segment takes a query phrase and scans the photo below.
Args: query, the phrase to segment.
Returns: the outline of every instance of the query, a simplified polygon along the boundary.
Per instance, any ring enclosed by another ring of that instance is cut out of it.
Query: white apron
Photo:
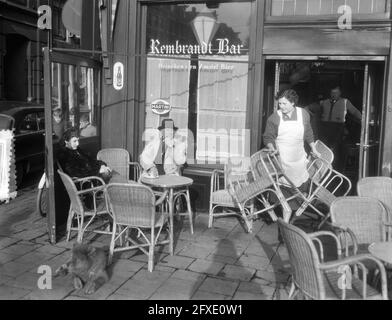
[[[287,176],[296,187],[299,187],[309,180],[309,174],[307,170],[307,156],[304,147],[304,137],[303,112],[301,108],[296,108],[297,112],[297,121],[284,121],[282,111],[277,111],[280,118],[280,123],[278,131],[278,136],[276,140],[276,145],[280,155],[283,170]],[[281,182],[288,184],[285,179]]]

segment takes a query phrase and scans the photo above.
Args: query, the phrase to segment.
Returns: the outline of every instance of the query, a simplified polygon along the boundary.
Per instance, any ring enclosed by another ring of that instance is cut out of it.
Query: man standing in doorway
[[[357,121],[361,122],[362,118],[362,114],[357,108],[353,106],[349,99],[342,98],[342,92],[340,86],[336,86],[332,88],[329,99],[321,101],[321,132],[320,139],[334,152],[335,158],[335,165],[338,170],[342,169],[342,158],[341,160],[339,149],[342,145],[346,121],[346,117],[348,113]]]

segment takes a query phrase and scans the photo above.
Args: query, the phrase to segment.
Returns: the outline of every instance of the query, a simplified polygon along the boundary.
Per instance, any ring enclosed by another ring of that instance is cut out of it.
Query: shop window
[[[390,0],[316,0],[271,0],[271,16],[301,16],[324,15],[338,15],[339,7],[346,5],[350,7],[353,14],[378,14],[389,13],[390,9]]]
[[[253,3],[249,2],[220,2],[212,5],[204,3],[194,4],[171,4],[149,5],[147,9],[147,30],[146,49],[147,57],[146,112],[145,129],[157,128],[165,118],[172,118],[175,124],[186,136],[188,143],[188,161],[203,164],[225,163],[229,157],[245,155],[249,141],[246,132],[246,117],[250,31],[250,22]],[[153,109],[157,106],[167,105],[167,110],[163,113],[159,110]]]
[[[52,102],[53,128],[55,136],[60,139],[65,131],[71,127],[79,129],[81,138],[93,137],[97,136],[98,118],[99,73],[96,69],[84,67],[78,67],[74,65],[70,65],[55,63],[52,66]]]

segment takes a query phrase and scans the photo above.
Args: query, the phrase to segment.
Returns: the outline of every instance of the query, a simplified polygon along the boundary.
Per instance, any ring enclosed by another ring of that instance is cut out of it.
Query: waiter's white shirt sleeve
[[[158,153],[160,146],[160,141],[159,139],[155,139],[147,143],[141,155],[140,156],[140,163],[143,169],[146,171],[156,166],[154,162]]]

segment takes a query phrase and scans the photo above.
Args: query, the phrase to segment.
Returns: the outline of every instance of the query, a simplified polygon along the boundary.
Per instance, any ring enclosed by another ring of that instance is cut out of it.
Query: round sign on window
[[[160,99],[151,103],[151,108],[153,113],[160,115],[164,115],[169,113],[171,110],[171,104],[166,101]]]
[[[124,67],[123,63],[119,62],[116,62],[113,68],[113,85],[116,90],[120,90],[123,88],[124,84]]]

